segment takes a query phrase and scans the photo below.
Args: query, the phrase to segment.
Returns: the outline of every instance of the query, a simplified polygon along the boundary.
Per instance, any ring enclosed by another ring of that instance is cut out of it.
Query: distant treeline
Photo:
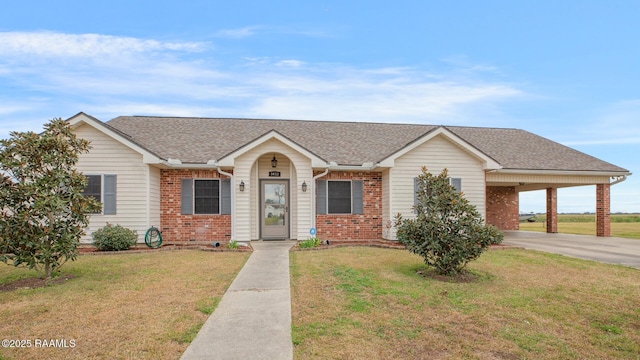
[[[558,214],[558,222],[576,223],[582,223],[595,222],[596,218],[595,214]],[[611,214],[610,218],[612,223],[633,223],[640,222],[640,214]],[[536,221],[539,222],[545,221],[546,214],[536,214]]]

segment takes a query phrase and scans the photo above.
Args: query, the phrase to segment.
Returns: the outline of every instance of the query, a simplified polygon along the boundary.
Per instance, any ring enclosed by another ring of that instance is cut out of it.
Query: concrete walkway
[[[628,266],[640,269],[640,240],[612,237],[600,237],[583,235],[563,234],[552,234],[539,232],[521,231],[505,231],[504,244],[509,244],[526,248],[564,255],[578,258]]]
[[[295,242],[291,241],[273,241],[271,242],[251,242],[254,251],[225,294],[214,312],[207,320],[181,358],[185,360],[198,359],[293,359],[293,348],[291,338],[291,305],[289,271],[289,250]]]

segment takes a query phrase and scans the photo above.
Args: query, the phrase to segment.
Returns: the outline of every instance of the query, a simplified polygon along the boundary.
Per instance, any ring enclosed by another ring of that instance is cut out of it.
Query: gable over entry
[[[312,162],[321,160],[298,145],[276,133],[272,132],[231,154],[236,183],[244,183],[244,191],[236,191],[236,237],[240,242],[258,239],[279,239],[283,238],[304,239],[308,235],[311,224],[311,191],[302,191],[302,183],[310,184],[312,180]],[[282,226],[281,232],[273,233],[277,226]],[[220,163],[225,164],[231,160],[224,158]]]

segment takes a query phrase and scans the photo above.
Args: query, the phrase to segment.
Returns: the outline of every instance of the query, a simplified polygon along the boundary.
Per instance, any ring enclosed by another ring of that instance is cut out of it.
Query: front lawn
[[[251,253],[209,252],[191,250],[146,252],[141,254],[85,255],[63,266],[60,278],[70,278],[60,284],[39,288],[25,288],[0,292],[0,339],[24,340],[21,344],[29,348],[0,348],[0,359],[176,359],[180,357],[220,299]],[[35,272],[24,269],[18,269],[2,264],[0,268],[0,286],[19,279],[38,276]],[[50,344],[51,340],[62,340],[53,343],[67,348],[41,347]]]
[[[531,251],[513,249],[487,252],[469,266],[474,277],[463,282],[447,282],[418,274],[430,272],[423,265],[422,259],[405,251],[358,247],[291,253],[293,338],[295,359],[522,359],[594,359],[619,358],[637,359],[640,349],[640,272],[634,269]]]

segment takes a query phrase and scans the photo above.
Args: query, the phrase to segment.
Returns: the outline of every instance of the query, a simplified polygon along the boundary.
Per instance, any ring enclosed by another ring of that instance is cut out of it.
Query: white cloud
[[[4,98],[0,104],[0,116],[4,116],[20,112],[29,110],[29,107],[25,104],[18,104],[6,105],[10,103],[10,102],[5,99]]]
[[[303,65],[305,63],[299,60],[283,60],[276,63],[277,66],[292,67],[299,67]]]
[[[236,39],[249,37],[255,35],[257,30],[261,28],[260,26],[248,26],[243,28],[231,29],[225,29],[217,31],[215,35],[218,37],[227,38],[232,38]]]
[[[591,119],[585,119],[584,126],[579,127],[566,135],[572,137],[562,143],[569,146],[587,145],[640,144],[640,107],[640,99],[633,99],[614,102],[595,112]]]
[[[166,42],[128,37],[123,37],[95,34],[71,34],[51,32],[0,32],[0,54],[7,56],[35,56],[47,58],[54,57],[96,57],[107,56],[111,57],[120,56],[124,54],[163,51],[180,51],[195,52],[202,51],[205,47],[205,43],[191,42]]]
[[[1,77],[19,85],[23,93],[37,93],[47,100],[39,105],[49,118],[50,113],[69,115],[84,111],[105,120],[112,116],[133,114],[218,116],[315,119],[361,121],[455,123],[474,124],[497,113],[494,107],[498,103],[523,96],[522,91],[509,84],[467,78],[458,74],[449,80],[446,73],[439,74],[409,67],[357,68],[340,64],[312,63],[293,58],[251,57],[242,62],[230,62],[216,57],[208,44],[189,42],[170,42],[95,34],[23,33],[0,33],[0,54],[8,54],[15,59],[36,59],[32,61],[14,61],[6,67],[12,71],[0,72]],[[20,109],[31,106],[25,97],[7,99],[5,109]],[[88,61],[69,61],[68,57],[88,56]],[[259,27],[248,27],[237,34],[254,32]],[[0,70],[7,60],[0,56]]]
[[[418,122],[433,121],[451,124],[462,119],[470,120],[468,116],[479,117],[486,112],[487,103],[493,103],[521,96],[522,92],[514,87],[504,84],[481,83],[476,81],[460,82],[435,81],[431,75],[407,68],[381,69],[357,69],[340,66],[334,67],[325,65],[320,68],[308,66],[296,72],[272,73],[253,79],[252,83],[263,90],[257,105],[251,108],[251,116],[348,120],[399,122]],[[471,115],[474,105],[485,108],[479,113]]]

